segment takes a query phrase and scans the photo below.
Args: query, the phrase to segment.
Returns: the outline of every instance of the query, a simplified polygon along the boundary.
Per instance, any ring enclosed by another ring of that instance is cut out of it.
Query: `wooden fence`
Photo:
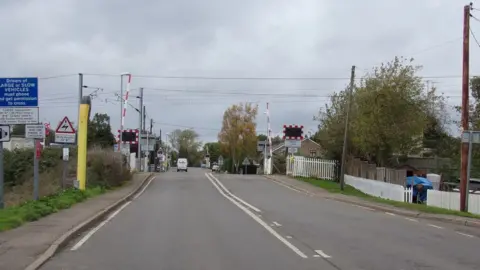
[[[347,160],[346,173],[347,174],[355,177],[359,177],[367,179],[375,180],[405,186],[406,178],[406,169],[395,169],[383,167],[378,167],[374,164],[369,164],[368,162],[355,158]]]

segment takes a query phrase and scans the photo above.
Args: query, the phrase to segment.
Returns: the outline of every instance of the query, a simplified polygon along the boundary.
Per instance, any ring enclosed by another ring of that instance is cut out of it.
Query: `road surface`
[[[44,265],[41,269],[64,270],[70,269],[139,270],[188,270],[192,269],[225,270],[255,269],[270,270],[342,269],[395,270],[423,269],[448,270],[480,269],[480,239],[474,235],[459,233],[444,224],[432,223],[375,212],[339,202],[308,196],[282,186],[260,176],[222,175],[218,174],[208,175],[203,169],[192,169],[187,172],[168,172],[159,174],[142,194],[92,231],[80,236],[61,252]]]

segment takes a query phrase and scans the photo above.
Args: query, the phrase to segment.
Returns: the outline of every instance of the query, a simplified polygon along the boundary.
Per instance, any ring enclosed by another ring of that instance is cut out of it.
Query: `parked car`
[[[218,172],[220,169],[219,165],[215,163],[214,163],[212,167],[212,172]]]

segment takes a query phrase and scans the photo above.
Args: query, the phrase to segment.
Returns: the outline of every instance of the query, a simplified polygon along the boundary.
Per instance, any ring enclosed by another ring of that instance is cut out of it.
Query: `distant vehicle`
[[[219,165],[216,163],[214,163],[212,167],[212,172],[218,172],[220,169]]]
[[[179,158],[177,161],[177,172],[182,171],[188,172],[188,162],[186,158]]]

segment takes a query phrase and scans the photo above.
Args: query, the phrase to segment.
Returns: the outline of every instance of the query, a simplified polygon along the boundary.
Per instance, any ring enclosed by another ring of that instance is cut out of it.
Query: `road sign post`
[[[66,115],[61,122],[59,124],[56,129],[55,134],[55,143],[70,144],[74,144],[75,142],[76,132],[71,122]]]
[[[247,157],[243,160],[242,165],[244,165],[244,173],[242,174],[247,174],[247,166],[250,165],[250,162],[248,158]]]
[[[468,211],[469,191],[470,173],[471,171],[472,153],[473,144],[480,144],[480,131],[474,131],[466,130],[468,131],[463,131],[461,138],[461,142],[464,143],[468,143],[468,158],[467,171],[466,190],[465,207],[465,211]]]
[[[4,191],[4,176],[3,159],[4,155],[3,148],[3,142],[11,141],[10,140],[10,126],[6,125],[0,125],[0,209],[4,209],[4,197],[3,199]]]
[[[285,148],[285,156],[287,156],[289,152],[290,153],[291,153],[297,150],[288,150],[291,148],[300,148],[301,146],[301,142],[303,139],[303,126],[293,125],[284,125],[284,131],[283,129],[284,136],[283,136]]]

